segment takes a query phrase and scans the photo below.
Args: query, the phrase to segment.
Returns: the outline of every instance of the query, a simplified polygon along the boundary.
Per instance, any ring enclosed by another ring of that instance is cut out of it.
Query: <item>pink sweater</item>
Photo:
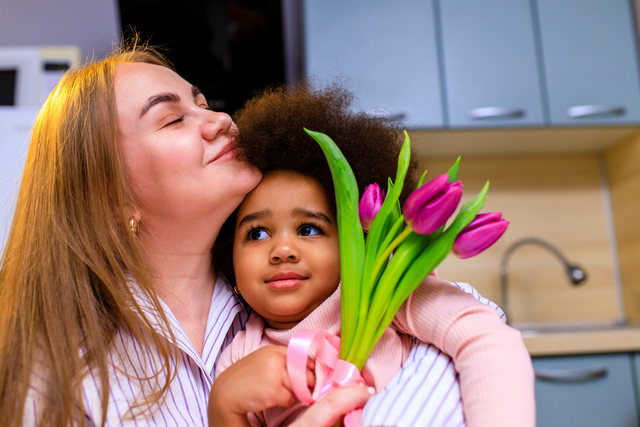
[[[433,344],[451,357],[458,373],[467,426],[535,426],[534,379],[531,361],[519,332],[503,324],[494,309],[478,301],[471,295],[434,276],[429,276],[402,306],[393,323],[376,346],[362,372],[365,381],[380,391],[395,376],[411,349],[411,339],[406,334],[413,336],[424,342]],[[246,331],[240,332],[222,353],[217,363],[216,376],[234,362],[263,346],[271,344],[287,345],[293,333],[300,329],[326,329],[338,335],[340,327],[339,292],[336,292],[309,316],[290,330],[277,330],[266,328],[261,316],[254,314],[246,325]],[[299,405],[288,410],[276,407],[248,417],[253,425],[263,425],[294,419],[303,408]]]

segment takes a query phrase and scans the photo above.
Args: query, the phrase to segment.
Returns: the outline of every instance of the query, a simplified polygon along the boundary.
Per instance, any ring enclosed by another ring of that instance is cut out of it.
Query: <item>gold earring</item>
[[[129,220],[129,227],[134,236],[138,236],[139,232],[139,222],[134,219],[136,218],[132,217]]]
[[[234,286],[233,289],[234,293],[238,295],[241,295],[239,290],[238,290],[237,286]]]

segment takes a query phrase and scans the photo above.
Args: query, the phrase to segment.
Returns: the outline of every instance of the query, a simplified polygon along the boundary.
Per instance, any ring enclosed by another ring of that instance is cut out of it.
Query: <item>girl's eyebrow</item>
[[[328,223],[331,224],[332,222],[328,216],[322,212],[320,211],[313,211],[306,209],[298,207],[299,208],[294,208],[292,212],[293,215],[301,215],[317,219]]]
[[[272,211],[268,209],[265,209],[245,215],[238,223],[238,227],[244,223],[248,222],[267,217],[269,219],[272,215]]]
[[[178,102],[182,99],[176,94],[167,92],[166,93],[162,93],[151,96],[143,107],[141,111],[140,118],[150,109],[154,106],[160,103],[165,102]],[[195,98],[197,95],[202,94],[201,90],[197,86],[192,86],[191,89],[192,96]]]

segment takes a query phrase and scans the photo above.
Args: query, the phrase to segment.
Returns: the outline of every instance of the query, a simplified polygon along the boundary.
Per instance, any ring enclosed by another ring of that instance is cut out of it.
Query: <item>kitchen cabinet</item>
[[[530,0],[444,0],[440,2],[441,13],[443,53],[449,123],[452,128],[474,127],[543,126],[543,109],[530,4]]]
[[[354,91],[363,110],[402,118],[410,129],[427,129],[542,128],[546,126],[562,127],[589,124],[639,125],[640,121],[640,85],[631,0],[428,0],[408,0],[401,2],[354,0],[343,2],[336,0],[303,0],[304,56],[305,74],[323,84],[330,83],[337,76],[347,79],[348,88]]]
[[[571,0],[536,0],[539,17],[542,55],[549,101],[551,125],[575,125],[617,123],[636,123],[640,121],[640,87],[632,10],[629,0],[582,0],[578,2]]]
[[[536,401],[537,423],[538,427],[565,426],[599,427],[604,426],[638,426],[638,417],[637,404],[634,389],[634,381],[639,381],[634,376],[635,370],[635,355],[626,353],[617,354],[545,357],[533,357],[533,364],[536,375],[535,391]]]
[[[440,128],[444,126],[437,49],[433,0],[405,0],[401,2],[392,2],[385,0],[352,0],[348,1],[332,0],[307,0],[303,3],[305,51],[304,67],[309,78],[328,85],[337,79],[345,79],[346,86],[356,94],[358,107],[373,114],[402,118],[409,128]]]

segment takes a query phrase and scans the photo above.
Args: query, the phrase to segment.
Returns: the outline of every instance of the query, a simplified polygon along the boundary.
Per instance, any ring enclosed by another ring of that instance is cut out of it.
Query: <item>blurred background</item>
[[[449,256],[439,268],[439,275],[448,280],[470,283],[483,295],[506,309],[510,323],[520,330],[535,364],[538,422],[539,426],[638,426],[640,410],[640,116],[640,74],[638,66],[638,0],[154,0],[2,0],[0,8],[0,242],[5,237],[32,123],[43,99],[68,67],[88,58],[101,58],[125,36],[138,31],[142,39],[162,48],[179,73],[202,89],[212,108],[232,114],[257,92],[270,85],[310,80],[321,86],[339,81],[356,95],[356,109],[371,115],[395,117],[405,123],[421,164],[431,178],[446,171],[458,155],[462,157],[459,175],[465,186],[464,202],[474,196],[488,179],[491,185],[485,211],[499,211],[512,223],[505,234],[490,250],[465,261]]]

